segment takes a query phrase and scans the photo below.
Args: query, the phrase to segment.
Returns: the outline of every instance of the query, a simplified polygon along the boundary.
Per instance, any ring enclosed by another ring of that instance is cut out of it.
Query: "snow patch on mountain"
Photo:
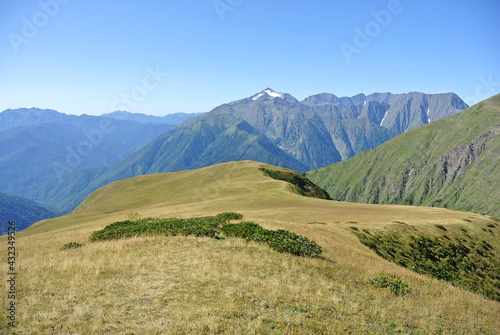
[[[284,93],[279,93],[274,91],[270,89],[267,89],[262,92],[256,95],[251,99],[254,100],[254,101],[259,99],[265,95],[267,94],[269,96],[273,98],[282,98],[284,97]]]
[[[381,121],[380,125],[381,127],[383,123],[388,114],[389,111],[387,110],[382,120]]]

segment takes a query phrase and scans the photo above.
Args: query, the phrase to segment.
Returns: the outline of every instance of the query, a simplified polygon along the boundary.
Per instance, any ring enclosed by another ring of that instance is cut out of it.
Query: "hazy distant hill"
[[[483,212],[500,217],[500,167],[499,163],[500,151],[500,94],[454,116],[405,133],[373,150],[361,153],[346,161],[308,172],[307,176],[314,182],[328,191],[335,200],[374,203],[425,205]]]
[[[165,124],[176,125],[180,124],[184,121],[189,118],[198,116],[204,113],[178,113],[168,114],[164,116],[157,116],[149,115],[138,113],[132,113],[124,111],[117,111],[101,115],[104,117],[120,120],[125,120],[143,123],[161,124]]]
[[[1,220],[0,225],[0,234],[6,234],[8,231],[8,221],[15,221],[16,225],[15,226],[17,231],[25,229],[32,225],[34,223],[44,219],[51,218],[61,215],[63,213],[58,211],[25,199],[0,193],[0,216]]]
[[[51,110],[32,109],[6,110],[0,114],[0,126],[4,130],[0,132],[0,170],[2,174],[0,181],[0,191],[25,197],[23,189],[60,176],[72,170],[99,167],[110,165],[126,157],[161,134],[174,126],[163,124],[144,124],[136,122],[119,120],[87,115],[77,116],[68,115]]]
[[[18,127],[25,126],[35,125],[47,122],[54,121],[60,121],[66,119],[71,116],[49,109],[29,108],[21,108],[17,109],[9,109],[5,110],[0,113],[0,131],[2,131]]]

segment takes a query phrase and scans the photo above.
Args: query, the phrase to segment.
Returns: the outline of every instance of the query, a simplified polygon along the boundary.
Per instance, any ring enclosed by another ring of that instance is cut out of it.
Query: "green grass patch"
[[[254,241],[264,243],[278,252],[282,252],[304,257],[319,257],[322,252],[322,248],[313,241],[307,238],[285,230],[279,230],[275,231],[265,229],[253,222],[230,223],[231,220],[239,220],[243,218],[242,214],[234,213],[222,213],[215,216],[187,219],[153,219],[151,218],[134,221],[129,220],[113,223],[101,230],[93,233],[90,238],[91,242],[102,241],[146,235],[189,236],[219,238],[222,236],[242,238],[248,241]]]

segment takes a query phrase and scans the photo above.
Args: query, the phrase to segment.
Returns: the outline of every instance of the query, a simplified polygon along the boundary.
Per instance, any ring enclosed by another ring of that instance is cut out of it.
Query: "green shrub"
[[[222,213],[212,217],[205,217],[189,219],[144,219],[136,221],[124,221],[112,223],[100,231],[95,231],[90,238],[91,241],[102,241],[144,235],[161,235],[161,234],[173,236],[177,235],[218,238],[220,234],[230,237],[244,238],[248,241],[253,241],[265,243],[273,249],[280,252],[284,252],[299,256],[312,257],[318,257],[322,251],[321,247],[311,240],[307,238],[285,230],[272,231],[263,228],[257,224],[252,222],[243,222],[235,224],[230,224],[228,220],[241,219],[243,216],[237,213]]]
[[[409,288],[409,285],[396,276],[391,276],[387,277],[383,276],[384,277],[380,277],[369,279],[369,283],[375,287],[382,288],[387,288],[393,293],[398,296],[403,296],[412,292]]]
[[[273,249],[279,252],[289,253],[297,256],[312,257],[318,257],[322,252],[321,247],[311,240],[307,238],[288,231],[282,230],[273,231],[271,230],[262,229],[261,231],[249,237],[249,240],[266,243],[268,245]]]
[[[437,236],[429,237],[424,235],[411,233],[372,233],[372,235],[354,231],[360,242],[376,252],[379,256],[422,274],[430,275],[449,282],[454,285],[470,291],[484,295],[491,299],[500,301],[500,261],[494,248],[486,241],[479,241],[470,237],[451,238],[444,236]]]
[[[69,243],[64,245],[61,249],[64,250],[80,248],[81,247],[85,245],[77,242],[71,242]]]
[[[265,229],[252,222],[243,222],[238,224],[227,224],[221,227],[221,231],[227,236],[244,238],[248,241],[252,241],[265,243],[276,251],[288,253],[299,256],[310,257],[317,257],[321,254],[322,250],[315,242],[304,237],[288,231],[282,230],[273,231]]]
[[[294,172],[281,170],[272,170],[264,168],[258,169],[263,172],[268,176],[276,180],[285,181],[295,186],[298,193],[301,195],[308,197],[312,197],[321,199],[332,200],[327,192],[319,187],[313,183],[308,179]]]
[[[89,240],[94,241],[113,240],[111,239],[125,238],[142,235],[154,235],[163,234],[173,236],[180,235],[184,236],[191,235],[199,237],[216,237],[219,233],[217,227],[226,222],[216,217],[201,217],[203,218],[183,219],[144,219],[137,221],[126,221],[116,222],[107,226],[102,230],[94,232]]]
[[[228,224],[221,226],[221,230],[226,236],[231,237],[238,237],[247,239],[254,235],[264,230],[258,224],[251,222],[242,222],[238,224]]]
[[[239,213],[231,212],[226,212],[216,215],[217,218],[227,221],[234,220],[239,220],[243,219],[243,215]]]

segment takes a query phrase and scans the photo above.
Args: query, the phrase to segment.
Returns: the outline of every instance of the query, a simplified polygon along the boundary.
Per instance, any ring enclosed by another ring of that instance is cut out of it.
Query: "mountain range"
[[[51,110],[31,109],[6,110],[0,113],[0,168],[2,175],[0,182],[0,191],[24,197],[23,189],[55,178],[60,179],[62,175],[71,171],[88,168],[96,168],[113,164],[128,156],[164,132],[174,127],[174,125],[162,124],[146,124],[137,122],[85,115],[78,116],[68,115]]]
[[[369,203],[419,205],[445,207],[463,210],[474,210],[500,217],[500,168],[499,164],[500,150],[500,94],[470,108],[456,115],[407,132],[370,151],[363,152],[348,160],[308,172],[307,177],[328,191],[334,200]]]
[[[198,168],[218,163],[240,160],[253,160],[301,171],[311,170],[349,158],[361,151],[372,149],[403,132],[459,112],[468,106],[454,93],[440,94],[409,93],[403,94],[379,93],[338,98],[332,94],[321,94],[309,97],[301,101],[286,93],[279,93],[268,88],[252,96],[219,106],[210,112],[186,120],[178,126],[163,133],[151,142],[127,157],[111,165],[75,171],[9,192],[66,211],[72,210],[89,194],[101,186],[117,180],[152,173],[177,171]],[[129,114],[115,113],[122,116]]]

